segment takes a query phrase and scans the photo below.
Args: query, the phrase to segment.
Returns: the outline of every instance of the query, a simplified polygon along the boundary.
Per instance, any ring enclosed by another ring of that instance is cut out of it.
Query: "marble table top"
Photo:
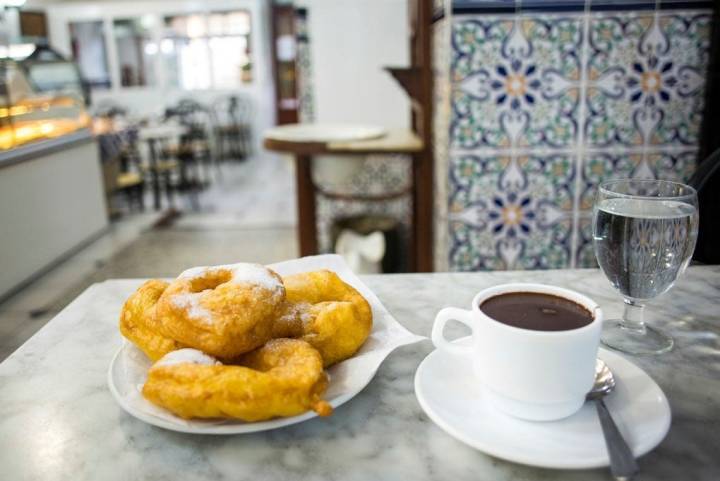
[[[433,424],[422,411],[413,392],[413,377],[418,364],[433,349],[429,341],[401,348],[388,358],[368,387],[329,418],[310,421],[269,432],[231,436],[203,436],[175,433],[150,426],[125,414],[114,402],[106,385],[109,362],[122,341],[116,325],[118,313],[125,298],[142,282],[138,280],[113,280],[92,286],[0,366],[0,480],[256,480],[473,480],[610,480],[608,470],[556,471],[521,466],[487,456],[455,440]],[[671,332],[677,341],[675,351],[659,357],[631,358],[658,382],[671,403],[674,418],[668,435],[659,447],[639,460],[641,473],[637,480],[720,480],[720,284],[720,267],[692,267],[670,292],[648,305],[647,319]],[[609,317],[620,315],[622,302],[598,270],[568,270],[562,271],[368,276],[364,279],[401,323],[416,333],[428,335],[435,313],[443,306],[467,306],[477,290],[496,284],[515,281],[541,282],[573,288],[594,298]]]

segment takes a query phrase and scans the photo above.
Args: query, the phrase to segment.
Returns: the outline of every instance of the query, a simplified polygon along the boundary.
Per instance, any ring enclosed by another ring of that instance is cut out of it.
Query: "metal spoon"
[[[597,358],[596,363],[594,388],[586,395],[586,400],[594,400],[603,431],[609,457],[611,474],[617,479],[629,480],[640,470],[630,449],[621,434],[603,401],[603,397],[611,392],[615,387],[615,380],[609,367],[601,360]]]

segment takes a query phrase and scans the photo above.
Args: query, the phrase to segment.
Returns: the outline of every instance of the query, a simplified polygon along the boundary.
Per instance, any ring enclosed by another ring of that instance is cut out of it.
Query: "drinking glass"
[[[596,257],[600,267],[613,286],[624,296],[625,308],[621,319],[604,321],[602,343],[614,349],[631,354],[657,354],[672,350],[674,340],[669,335],[644,323],[643,315],[645,302],[662,294],[670,289],[689,264],[696,243],[699,219],[696,191],[691,187],[677,182],[654,180],[609,180],[599,186],[593,211],[593,238]]]

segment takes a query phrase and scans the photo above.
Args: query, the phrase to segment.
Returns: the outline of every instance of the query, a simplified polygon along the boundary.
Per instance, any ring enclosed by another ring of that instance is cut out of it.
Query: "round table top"
[[[292,124],[284,125],[269,129],[265,133],[265,138],[285,142],[310,143],[320,143],[350,141],[356,141],[372,139],[383,137],[387,133],[386,129],[376,126],[356,124],[314,123],[306,124]]]
[[[176,124],[161,124],[157,125],[153,125],[141,127],[138,132],[138,136],[141,140],[160,139],[178,137],[184,134],[186,130],[186,127]]]
[[[369,154],[402,153],[409,154],[422,151],[424,147],[422,141],[417,134],[409,129],[385,128],[358,125],[354,126],[337,124],[289,124],[267,130],[264,134],[264,147],[269,150],[299,155],[334,154],[365,155]]]

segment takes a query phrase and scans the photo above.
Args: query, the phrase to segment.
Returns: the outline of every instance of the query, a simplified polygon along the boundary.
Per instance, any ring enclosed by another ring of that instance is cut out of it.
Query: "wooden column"
[[[429,272],[433,270],[433,196],[434,192],[433,173],[434,166],[432,140],[433,79],[432,66],[432,0],[412,0],[409,4],[410,31],[411,67],[416,71],[419,78],[419,88],[413,103],[412,121],[414,130],[422,140],[424,146],[422,151],[414,155],[413,170],[414,193],[413,198],[413,227],[415,266],[416,272]]]
[[[295,158],[296,172],[297,201],[298,223],[298,236],[300,252],[300,256],[306,256],[318,254],[315,193],[312,178],[312,160],[311,156],[298,154]]]
[[[295,60],[282,60],[278,57],[277,46],[278,39],[285,36],[295,37],[295,8],[291,5],[278,5],[272,4],[271,9],[271,47],[273,74],[275,88],[276,124],[280,125],[296,123],[300,119],[297,106],[298,96],[296,79],[297,71]]]

